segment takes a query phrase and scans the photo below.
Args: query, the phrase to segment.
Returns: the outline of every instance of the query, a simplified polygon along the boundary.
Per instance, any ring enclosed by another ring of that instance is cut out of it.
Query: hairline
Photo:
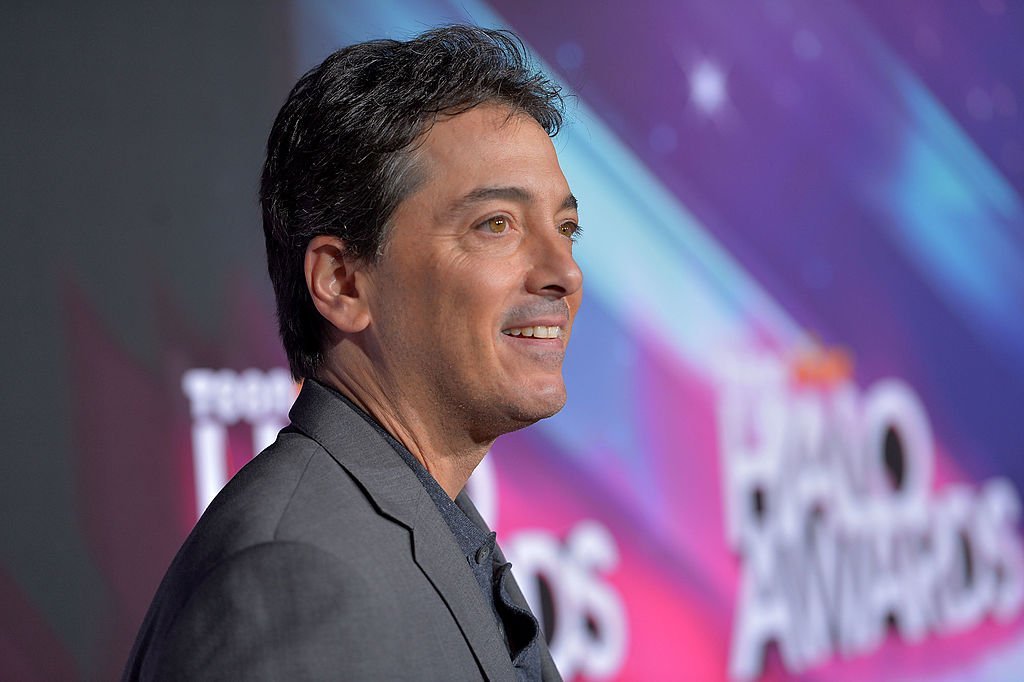
[[[525,108],[497,97],[490,97],[474,103],[461,104],[436,113],[424,124],[422,129],[407,147],[395,152],[390,163],[394,163],[397,182],[406,184],[397,190],[394,205],[384,221],[380,231],[377,247],[372,253],[363,255],[361,259],[370,265],[375,265],[385,255],[391,240],[391,235],[394,228],[394,219],[399,207],[422,186],[425,176],[421,162],[422,158],[419,153],[429,134],[435,125],[483,106],[491,106],[506,110],[506,116],[498,127],[503,127],[524,116],[539,125],[550,138],[555,136],[538,119]],[[570,192],[569,197],[576,200]]]

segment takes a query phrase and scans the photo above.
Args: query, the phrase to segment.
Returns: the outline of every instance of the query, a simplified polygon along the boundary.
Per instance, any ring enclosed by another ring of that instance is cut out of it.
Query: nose
[[[534,239],[530,255],[531,266],[527,275],[526,286],[530,293],[553,299],[570,297],[581,291],[583,279],[583,274],[572,253],[572,242],[552,229],[553,234],[550,238]]]

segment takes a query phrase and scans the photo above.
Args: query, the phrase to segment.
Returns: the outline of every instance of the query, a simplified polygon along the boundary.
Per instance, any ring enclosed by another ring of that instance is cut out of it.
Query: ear
[[[307,246],[304,259],[304,271],[306,284],[314,305],[324,318],[340,331],[347,333],[361,332],[369,325],[370,317],[365,293],[362,289],[362,268],[359,262],[346,256],[344,241],[336,237],[325,235],[320,235],[313,238]]]

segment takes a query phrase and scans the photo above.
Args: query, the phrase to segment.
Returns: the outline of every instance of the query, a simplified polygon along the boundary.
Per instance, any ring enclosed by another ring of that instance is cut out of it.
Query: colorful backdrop
[[[1024,5],[1002,0],[927,2],[772,0],[595,2],[296,0],[289,3],[167,9],[24,5],[11,10],[0,62],[10,85],[5,117],[5,231],[10,242],[4,296],[7,452],[0,481],[4,525],[0,574],[0,678],[9,679],[115,678],[163,570],[202,509],[224,481],[275,436],[295,395],[276,336],[255,194],[262,146],[277,108],[297,76],[342,44],[379,36],[406,37],[442,22],[465,21],[516,31],[570,97],[569,124],[555,141],[586,231],[577,248],[587,290],[565,369],[571,400],[561,415],[499,440],[469,485],[514,566],[566,680],[778,680],[1015,681],[1024,677],[1024,560],[1020,497],[1024,471]]]

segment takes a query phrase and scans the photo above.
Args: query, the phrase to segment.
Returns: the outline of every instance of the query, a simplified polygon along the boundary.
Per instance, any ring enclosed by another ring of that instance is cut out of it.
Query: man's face
[[[533,119],[494,105],[483,105],[440,121],[429,130],[416,154],[422,184],[396,208],[388,246],[380,261],[369,270],[371,327],[379,362],[395,399],[408,408],[438,411],[453,420],[461,420],[481,438],[492,438],[556,413],[566,402],[561,366],[572,323],[581,301],[582,273],[573,258],[572,249],[578,218],[576,204],[559,166],[551,140]]]

